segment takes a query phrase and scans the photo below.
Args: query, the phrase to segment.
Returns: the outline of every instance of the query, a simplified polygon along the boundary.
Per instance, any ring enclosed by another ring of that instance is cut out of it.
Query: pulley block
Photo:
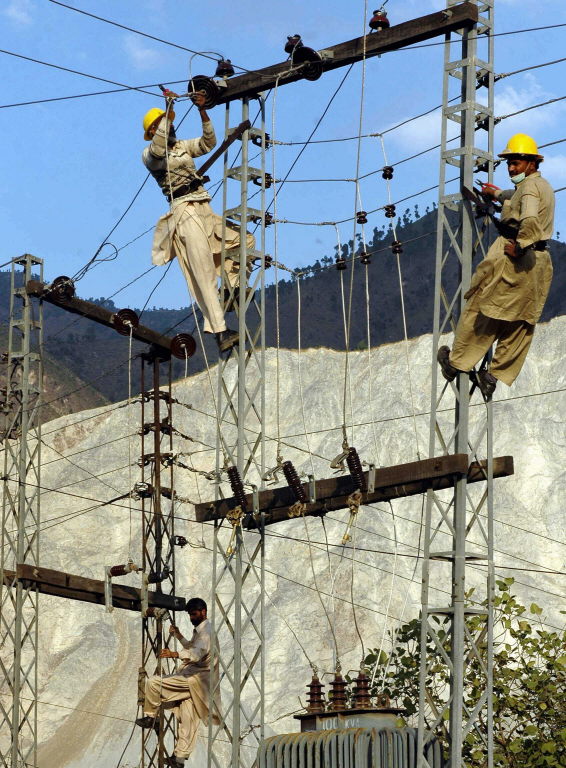
[[[367,217],[367,212],[362,210],[356,213],[356,219],[358,224],[366,224],[368,220]]]
[[[211,108],[216,105],[220,94],[220,89],[216,82],[210,77],[203,75],[197,75],[188,82],[188,93],[190,94],[199,91],[204,92],[205,98],[204,108]]]
[[[403,253],[403,250],[401,241],[396,240],[394,241],[393,241],[391,245],[392,251],[394,254],[399,255]]]
[[[72,299],[75,295],[75,288],[73,280],[67,276],[60,276],[55,278],[48,289],[49,292],[54,294],[61,299]]]
[[[367,265],[371,264],[371,260],[370,255],[367,251],[363,250],[365,251],[361,251],[360,256],[360,263],[366,265]]]
[[[391,180],[393,177],[394,170],[393,166],[384,166],[382,170],[382,178],[386,180]]]
[[[323,60],[319,53],[315,50],[304,45],[295,49],[292,55],[292,60],[293,66],[301,66],[302,72],[304,78],[311,81],[315,81],[319,79],[323,72]]]
[[[171,344],[171,352],[173,356],[179,359],[185,359],[193,356],[196,350],[196,343],[192,335],[185,333],[181,333],[173,337]]]
[[[227,78],[231,77],[236,73],[230,59],[222,59],[218,62],[216,70],[215,76],[219,78]]]
[[[188,541],[184,536],[179,535],[175,535],[172,539],[172,543],[174,546],[178,546],[182,548],[187,545]]]
[[[342,271],[347,269],[347,264],[345,259],[344,256],[337,256],[335,262],[336,269],[339,271]]]
[[[139,324],[139,317],[132,309],[122,309],[112,315],[111,320],[112,324],[116,331],[122,335],[129,336],[132,330],[137,328]]]

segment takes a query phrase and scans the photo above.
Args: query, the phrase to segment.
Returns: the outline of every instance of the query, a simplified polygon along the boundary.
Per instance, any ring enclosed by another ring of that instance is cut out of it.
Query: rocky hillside
[[[82,407],[92,407],[98,404],[89,397],[94,390],[113,403],[128,396],[128,340],[111,330],[45,304],[45,349],[61,369],[58,385],[62,393],[76,389],[74,381],[64,382],[70,373],[89,385],[81,390]],[[368,268],[356,262],[352,285],[350,349],[367,347],[366,272],[368,277],[370,346],[398,341],[404,337],[397,259],[390,250],[392,233],[375,228],[369,235],[368,250],[372,255]],[[399,222],[399,234],[404,249],[400,260],[408,335],[411,339],[431,331],[433,311],[436,214],[432,211],[419,218],[407,210]],[[323,347],[340,350],[345,348],[342,314],[341,281],[343,277],[347,302],[352,277],[351,266],[343,273],[332,267],[334,255],[312,260],[305,257],[301,280],[301,347],[306,348]],[[287,272],[279,271],[279,335],[282,348],[296,349],[299,343],[297,283]],[[552,248],[555,276],[542,320],[547,320],[566,313],[566,244],[553,241]],[[143,323],[163,333],[194,332],[193,311],[185,307],[180,309],[149,309],[144,312]],[[266,346],[276,345],[276,288],[272,283],[266,290]],[[9,274],[0,271],[0,325],[7,322]],[[205,366],[200,346],[190,362],[190,372],[195,374]],[[135,359],[131,372],[134,391],[139,391],[139,365]],[[206,339],[208,359],[214,361],[218,358],[214,341]],[[176,380],[184,375],[184,362],[173,361],[173,375]],[[122,308],[100,297],[97,301],[110,309]],[[143,345],[133,343],[134,356],[142,351]],[[267,279],[273,283],[275,272],[273,268],[267,272]],[[353,246],[350,242],[342,247],[346,256]],[[447,285],[454,284],[457,275],[448,275]],[[85,298],[78,283],[77,294]],[[228,315],[228,322],[235,323],[235,317]],[[83,354],[86,346],[90,354]],[[284,253],[279,258],[285,262]]]
[[[355,537],[357,551],[339,546],[348,512],[328,514],[325,532],[319,519],[309,519],[307,538],[304,521],[291,520],[271,528],[267,541],[267,681],[266,714],[268,733],[296,731],[296,722],[286,715],[296,709],[310,675],[308,663],[282,618],[293,628],[314,662],[325,672],[332,666],[334,647],[321,599],[334,624],[344,670],[358,668],[362,651],[352,618],[351,589],[365,648],[379,647],[387,631],[419,612],[420,562],[413,557],[418,551],[422,499],[416,497],[360,510]],[[514,455],[515,476],[495,481],[496,573],[516,576],[519,595],[544,607],[543,621],[559,627],[563,624],[564,585],[534,570],[565,569],[564,512],[566,437],[566,317],[539,326],[525,369],[512,389],[498,388],[495,399],[494,455]],[[117,610],[108,615],[101,607],[42,596],[40,622],[40,768],[91,768],[116,765],[132,731],[136,709],[141,623],[138,615]],[[124,407],[106,406],[60,418],[45,425],[43,485],[42,504],[42,565],[102,579],[104,566],[140,556],[140,516],[138,504],[96,505],[129,489],[139,476],[139,403]],[[397,343],[350,355],[353,415],[348,412],[349,434],[362,459],[386,466],[412,460],[427,452],[431,336],[420,336],[406,345]],[[300,470],[330,477],[329,461],[341,450],[341,406],[345,353],[323,348],[280,352],[281,432],[285,455]],[[214,468],[215,421],[208,378],[202,373],[176,383],[173,395],[191,408],[175,406],[173,424],[192,441],[175,436],[174,452],[184,452],[186,464],[204,472]],[[212,530],[195,523],[191,502],[176,506],[176,532],[186,536],[191,544],[178,552],[176,576],[179,594],[199,595],[210,601]],[[276,357],[272,350],[267,354],[268,423],[267,466],[275,465],[277,424],[275,403]],[[212,484],[198,473],[176,469],[176,490],[184,499],[205,500],[214,496]],[[140,747],[136,731],[119,765],[138,766]],[[204,728],[188,768],[205,767]],[[473,420],[481,416],[485,406],[475,395],[471,410]],[[438,585],[438,601],[448,600],[449,582]],[[483,581],[484,572],[472,571],[471,583]],[[246,546],[254,546],[255,533],[246,533]],[[407,353],[413,394],[411,405]],[[299,402],[304,396],[305,424]]]

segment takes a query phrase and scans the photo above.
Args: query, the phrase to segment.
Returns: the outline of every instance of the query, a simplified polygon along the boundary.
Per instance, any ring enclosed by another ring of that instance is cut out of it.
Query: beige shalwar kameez
[[[177,140],[172,147],[167,144],[170,124],[165,115],[160,122],[150,145],[144,149],[142,156],[143,162],[157,181],[165,195],[172,198],[171,209],[159,219],[155,229],[152,250],[152,262],[157,265],[164,265],[176,256],[191,293],[201,309],[204,319],[204,331],[217,333],[226,329],[223,311],[218,294],[218,279],[221,275],[222,218],[214,213],[209,205],[210,197],[202,185],[193,191],[175,198],[176,191],[190,183],[196,172],[194,158],[207,153],[217,144],[214,129],[210,121],[203,122],[203,134],[199,139]],[[239,283],[240,239],[238,230],[227,225],[225,237],[225,273],[231,287]],[[248,234],[246,243],[248,251],[254,248],[255,241],[252,235]]]
[[[466,295],[467,302],[457,326],[449,361],[458,370],[469,371],[479,362],[493,344],[497,342],[490,368],[492,375],[508,385],[512,384],[521,370],[533,337],[534,327],[542,312],[550,286],[553,272],[549,250],[532,247],[552,237],[554,222],[554,193],[548,182],[536,171],[519,183],[514,191],[499,191],[497,196],[503,203],[501,223],[517,228],[516,242],[522,253],[515,258],[506,255],[503,250],[508,238],[500,235],[491,246],[486,257],[477,267]]]
[[[211,660],[211,628],[209,620],[205,619],[194,630],[191,640],[178,636],[183,648],[179,653],[182,664],[181,668],[173,674],[161,677],[156,675],[146,679],[144,714],[155,718],[161,704],[174,705],[173,710],[178,722],[178,736],[174,752],[178,758],[184,760],[192,753],[195,745],[200,721],[207,721],[209,716],[209,695]],[[220,701],[216,698],[212,714],[213,723],[219,723]],[[214,668],[214,676],[218,676],[218,670]]]

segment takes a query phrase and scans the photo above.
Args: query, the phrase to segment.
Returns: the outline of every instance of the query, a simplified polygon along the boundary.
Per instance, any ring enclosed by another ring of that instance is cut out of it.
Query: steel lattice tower
[[[173,443],[171,377],[171,360],[151,347],[149,352],[142,354],[141,384],[142,432],[141,483],[142,519],[142,579],[154,584],[156,593],[175,595],[174,521]],[[163,610],[149,608],[142,617],[142,661],[140,669],[139,694],[138,704],[143,707],[143,686],[146,677],[165,672],[161,669],[165,662],[158,658],[160,651],[170,643],[168,637],[163,638]],[[163,768],[166,746],[174,743],[176,723],[172,712],[161,707],[157,722],[159,726],[158,736],[150,729],[144,729],[142,733],[141,768]],[[168,369],[167,388],[160,389],[161,365]],[[146,390],[147,377],[145,369],[151,370],[151,388]],[[161,485],[165,474],[169,486]]]
[[[264,104],[260,97],[260,128],[245,130],[234,161],[239,165],[230,165],[225,154],[223,195],[224,227],[229,220],[240,227],[240,261],[239,284],[247,290],[228,290],[237,315],[240,343],[228,357],[219,359],[217,402],[217,497],[223,496],[223,471],[228,467],[236,467],[246,486],[257,488],[264,474],[265,366],[264,284],[265,250],[265,158],[266,142]],[[254,763],[258,745],[263,737],[264,711],[264,530],[243,534],[236,510],[232,523],[217,524],[214,533],[212,603],[213,642],[219,665],[219,686],[222,696],[219,723],[209,722],[209,767],[224,768],[229,759],[232,768],[249,767]],[[245,235],[250,222],[255,223],[258,250],[249,254]],[[248,164],[250,142],[260,148],[261,161],[255,169]],[[233,207],[227,207],[234,183],[239,183],[239,204]],[[249,205],[249,181],[254,181],[259,204]],[[246,98],[242,102],[242,120],[248,120],[249,106]],[[255,257],[255,268],[249,276],[246,264],[250,255]],[[230,104],[226,107],[226,136],[230,131]],[[219,692],[213,681],[211,696]]]
[[[41,301],[37,302],[27,295],[25,287],[34,270],[42,278],[42,261],[28,254],[12,261],[6,383],[4,406],[4,461],[0,585],[0,766],[14,768],[37,765],[37,692],[38,592],[17,579],[17,565],[22,564],[39,565],[41,419],[43,314]]]
[[[431,413],[429,455],[465,453],[471,461],[487,459],[485,481],[472,490],[465,475],[456,479],[452,493],[428,492],[422,578],[422,619],[418,754],[423,756],[423,746],[443,726],[449,738],[449,768],[464,767],[463,748],[466,736],[476,729],[481,738],[488,768],[493,766],[493,714],[492,710],[493,664],[493,593],[494,585],[492,495],[493,476],[492,417],[491,401],[484,403],[479,390],[471,388],[470,376],[462,374],[450,385],[443,380],[435,357],[443,334],[451,332],[464,305],[476,257],[485,255],[484,233],[470,203],[462,199],[461,187],[472,188],[475,170],[487,171],[491,180],[493,169],[493,13],[495,0],[474,0],[480,16],[476,27],[447,34],[445,48],[433,344]],[[448,670],[450,682],[444,710],[435,712],[425,723],[426,685],[432,666],[439,663]],[[471,658],[477,660],[481,681],[478,701],[466,708],[464,684],[465,666]],[[450,605],[436,606],[434,588],[452,584]],[[469,595],[471,566],[475,561],[483,564],[482,573],[475,579],[473,601]],[[447,413],[455,399],[454,419]],[[419,757],[419,766],[429,766],[425,758]],[[446,14],[457,1],[448,0]],[[458,172],[455,182],[450,176],[455,168]],[[453,141],[450,128],[458,130]]]

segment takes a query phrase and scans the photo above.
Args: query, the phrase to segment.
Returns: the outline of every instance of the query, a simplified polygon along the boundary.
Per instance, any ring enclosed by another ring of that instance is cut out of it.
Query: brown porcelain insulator
[[[340,711],[346,709],[346,690],[347,682],[338,672],[330,685],[331,688],[330,693],[330,704],[329,709],[332,711]]]
[[[368,677],[363,669],[361,669],[355,681],[353,689],[353,709],[368,709],[372,707],[369,688],[370,682]]]
[[[312,713],[321,713],[325,711],[324,695],[322,691],[323,685],[317,675],[313,674],[311,682],[307,685],[308,691],[308,695],[307,712]]]
[[[390,218],[394,218],[396,215],[396,208],[395,204],[389,204],[384,206],[385,216],[385,217]]]

